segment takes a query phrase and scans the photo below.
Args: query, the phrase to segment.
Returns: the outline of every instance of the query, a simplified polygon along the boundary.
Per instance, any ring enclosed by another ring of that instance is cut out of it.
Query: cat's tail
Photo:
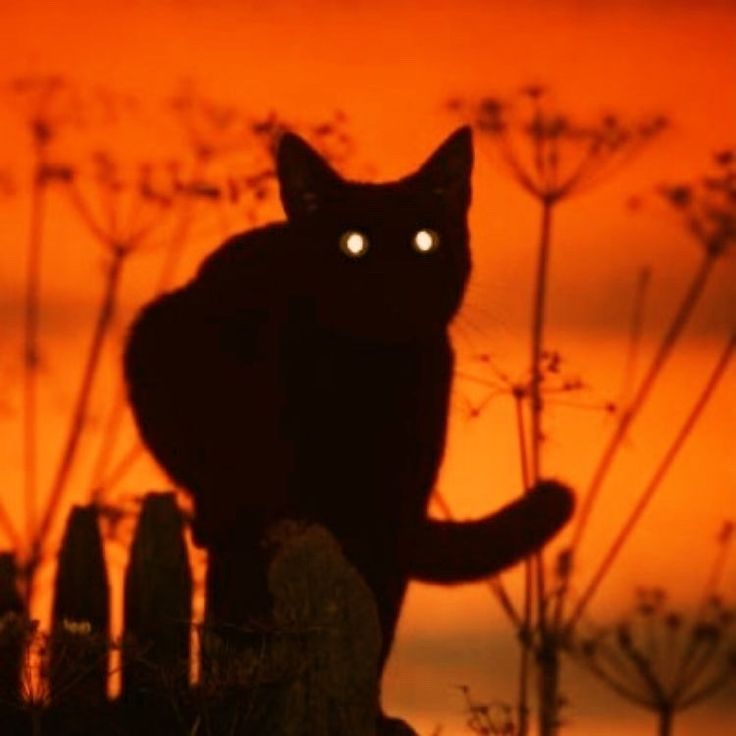
[[[409,573],[413,578],[428,582],[447,584],[473,581],[491,575],[517,562],[540,548],[569,520],[574,508],[574,496],[568,488],[554,481],[543,481],[536,485],[531,491],[495,513],[474,521],[447,521],[427,520],[409,542]]]

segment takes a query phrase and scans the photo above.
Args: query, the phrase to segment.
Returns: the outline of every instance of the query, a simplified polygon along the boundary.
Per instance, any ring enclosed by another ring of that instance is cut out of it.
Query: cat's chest
[[[309,334],[291,336],[285,351],[287,396],[295,411],[307,411],[318,416],[338,418],[352,426],[361,421],[394,424],[416,423],[428,393],[445,391],[447,376],[448,347],[442,339],[416,345],[377,345]]]
[[[284,430],[294,454],[294,491],[309,512],[332,519],[351,518],[357,512],[363,525],[374,519],[399,518],[399,506],[412,517],[423,512],[430,484],[442,455],[446,420],[446,403],[451,371],[451,353],[444,337],[416,345],[379,346],[322,337],[300,335],[285,352],[286,390],[284,409]]]

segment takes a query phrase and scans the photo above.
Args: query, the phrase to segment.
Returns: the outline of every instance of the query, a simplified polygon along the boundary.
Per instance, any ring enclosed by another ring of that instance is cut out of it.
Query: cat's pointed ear
[[[340,181],[340,177],[329,165],[309,144],[296,134],[286,132],[280,139],[277,155],[277,171],[282,203],[289,219],[297,219],[312,214],[318,210],[333,187]]]
[[[459,207],[466,208],[470,205],[471,189],[471,178],[473,159],[472,132],[470,126],[465,126],[458,129],[447,138],[422,166],[416,174],[428,182],[436,193]]]

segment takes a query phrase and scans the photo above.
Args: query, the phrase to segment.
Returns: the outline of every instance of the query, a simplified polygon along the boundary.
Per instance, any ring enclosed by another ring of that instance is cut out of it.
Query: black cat
[[[268,611],[261,538],[265,527],[282,516],[320,521],[331,530],[375,593],[384,637],[382,665],[389,651],[408,579],[452,583],[482,578],[511,564],[543,545],[569,517],[573,498],[564,487],[548,481],[494,515],[474,522],[446,523],[427,519],[426,508],[444,450],[453,356],[446,328],[461,303],[470,268],[467,221],[473,148],[469,128],[452,134],[416,173],[393,183],[370,184],[345,181],[297,135],[284,134],[278,150],[278,176],[287,220],[233,237],[206,260],[190,284],[149,304],[132,328],[125,358],[130,397],[143,439],[172,478],[192,493],[196,509],[195,535],[209,550],[208,617],[237,623]]]

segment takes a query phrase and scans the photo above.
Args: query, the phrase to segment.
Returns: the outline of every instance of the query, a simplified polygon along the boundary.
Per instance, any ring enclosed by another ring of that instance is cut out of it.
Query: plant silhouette
[[[537,549],[563,525],[572,512],[572,496],[564,486],[548,480],[497,513],[472,522],[432,521],[425,512],[444,449],[453,353],[446,330],[461,301],[470,268],[467,215],[471,192],[472,144],[469,128],[460,128],[416,172],[394,183],[368,184],[345,181],[302,138],[286,132],[278,147],[277,172],[287,220],[235,236],[206,259],[193,281],[159,298],[144,310],[132,328],[124,360],[130,397],[143,439],[172,478],[191,493],[195,504],[194,537],[209,550],[207,601],[209,622],[236,625],[270,616],[263,532],[280,518],[295,517],[321,523],[332,532],[375,595],[383,637],[381,665],[386,661],[409,578],[448,584],[479,579],[505,567]],[[385,718],[380,732],[389,733],[397,724]]]

